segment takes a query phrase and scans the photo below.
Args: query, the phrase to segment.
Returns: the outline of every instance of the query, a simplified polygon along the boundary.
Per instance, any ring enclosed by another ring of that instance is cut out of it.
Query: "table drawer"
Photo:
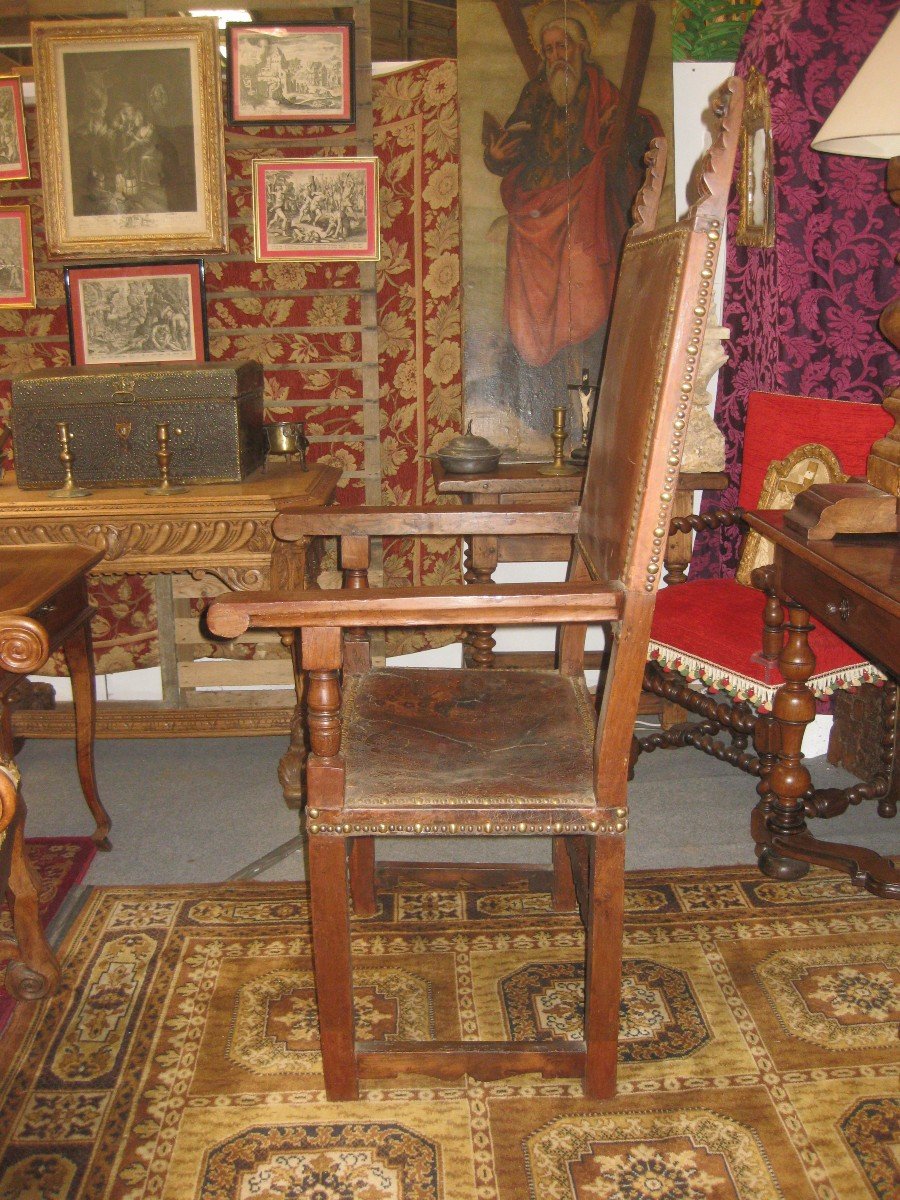
[[[49,637],[51,650],[55,649],[84,611],[86,604],[86,588],[83,579],[75,579],[55,593],[47,602],[28,614],[43,626]]]
[[[900,648],[900,629],[896,622],[889,620],[884,610],[873,600],[855,593],[798,558],[784,555],[781,567],[781,581],[784,591],[856,649],[861,654],[877,663],[896,661]]]

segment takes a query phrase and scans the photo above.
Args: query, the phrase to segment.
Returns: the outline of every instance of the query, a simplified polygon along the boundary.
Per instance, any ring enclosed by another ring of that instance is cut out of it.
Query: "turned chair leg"
[[[332,835],[318,836],[311,834],[309,838],[310,894],[314,972],[324,1079],[328,1100],[349,1100],[358,1098],[358,1074],[356,1058],[352,984],[347,848],[346,840]]]
[[[586,944],[584,1036],[586,1051],[584,1090],[587,1097],[594,1099],[610,1098],[615,1094],[621,987],[623,922],[624,912],[624,835],[595,837],[591,846],[588,906],[586,917]]]
[[[353,838],[349,854],[349,867],[350,889],[354,915],[358,917],[374,917],[378,911],[375,887],[375,838]]]
[[[96,701],[91,638],[89,626],[86,620],[66,641],[63,647],[72,685],[76,733],[75,737],[77,770],[83,794],[96,824],[92,839],[100,850],[108,851],[112,848],[108,837],[111,827],[111,820],[99,797],[96,781],[94,755]]]

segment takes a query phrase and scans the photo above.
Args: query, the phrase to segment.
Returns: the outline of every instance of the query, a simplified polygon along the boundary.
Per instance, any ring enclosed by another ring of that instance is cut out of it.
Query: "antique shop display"
[[[17,75],[0,76],[0,181],[26,179],[30,177],[24,122],[24,115],[21,82]]]
[[[146,366],[48,369],[25,375],[12,384],[12,420],[18,485],[29,489],[63,484],[66,475],[60,457],[59,422],[65,422],[75,484],[82,486],[126,484],[158,485],[161,481],[159,425],[166,424],[166,475],[172,483],[240,481],[264,463],[266,442],[263,427],[263,369],[257,361],[236,361],[177,366],[154,363]]]
[[[257,261],[302,260],[377,260],[379,256],[378,199],[378,160],[374,158],[313,158],[309,159],[266,159],[253,161],[254,229],[255,256]]]
[[[235,23],[228,26],[227,44],[229,114],[231,122],[236,124],[269,123],[351,123],[354,119],[353,22],[267,26]]]
[[[203,262],[158,262],[149,264],[121,264],[66,268],[65,280],[72,363],[78,365],[126,364],[150,362],[204,362],[208,353]]]
[[[747,75],[746,100],[741,138],[741,163],[738,179],[739,211],[736,241],[740,246],[773,247],[775,236],[775,211],[773,155],[769,94],[766,79],[755,67],[751,67]]]
[[[224,149],[217,25],[213,19],[62,21],[31,25],[48,252],[52,256],[112,256],[219,251],[227,249],[227,227],[224,203]]]
[[[466,414],[493,441],[525,460],[548,456],[554,408],[586,367],[590,380],[598,379],[619,252],[643,171],[643,155],[655,134],[672,134],[671,0],[524,0],[520,3],[469,0],[458,7],[462,213],[462,272],[465,297],[464,382]],[[674,216],[674,186],[669,180],[662,193],[662,220]]]
[[[36,303],[30,209],[28,205],[0,206],[0,308],[34,308]]]

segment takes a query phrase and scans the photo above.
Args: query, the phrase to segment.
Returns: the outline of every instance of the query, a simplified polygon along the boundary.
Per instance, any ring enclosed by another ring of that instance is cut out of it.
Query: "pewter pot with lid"
[[[472,422],[469,420],[465,433],[454,438],[437,456],[443,467],[449,472],[465,474],[485,473],[495,470],[500,462],[501,449],[493,445],[485,438],[472,433]]]

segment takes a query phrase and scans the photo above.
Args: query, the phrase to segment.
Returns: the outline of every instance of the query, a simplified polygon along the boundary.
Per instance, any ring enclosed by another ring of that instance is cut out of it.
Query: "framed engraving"
[[[227,44],[229,113],[231,122],[236,124],[269,123],[351,123],[354,119],[353,26],[350,21],[330,23],[273,25],[233,24],[228,27]]]
[[[205,362],[208,354],[203,262],[199,261],[68,267],[65,278],[72,359],[73,365],[131,364],[149,362]]]
[[[215,19],[49,21],[31,25],[48,251],[51,256],[135,257],[155,253],[197,253],[227,249],[227,229],[224,195],[224,153],[218,37]]]
[[[379,256],[378,161],[374,158],[313,158],[292,160],[280,159],[253,160],[253,173],[255,261],[304,260],[377,260]]]
[[[24,122],[24,114],[21,81],[17,75],[0,76],[0,181],[26,179],[30,177]]]
[[[28,205],[0,207],[0,308],[34,308],[36,303],[30,209]]]
[[[772,247],[775,236],[775,210],[772,133],[768,89],[766,79],[755,67],[751,67],[746,79],[745,98],[740,145],[741,164],[738,178],[739,208],[736,244],[758,247]]]

